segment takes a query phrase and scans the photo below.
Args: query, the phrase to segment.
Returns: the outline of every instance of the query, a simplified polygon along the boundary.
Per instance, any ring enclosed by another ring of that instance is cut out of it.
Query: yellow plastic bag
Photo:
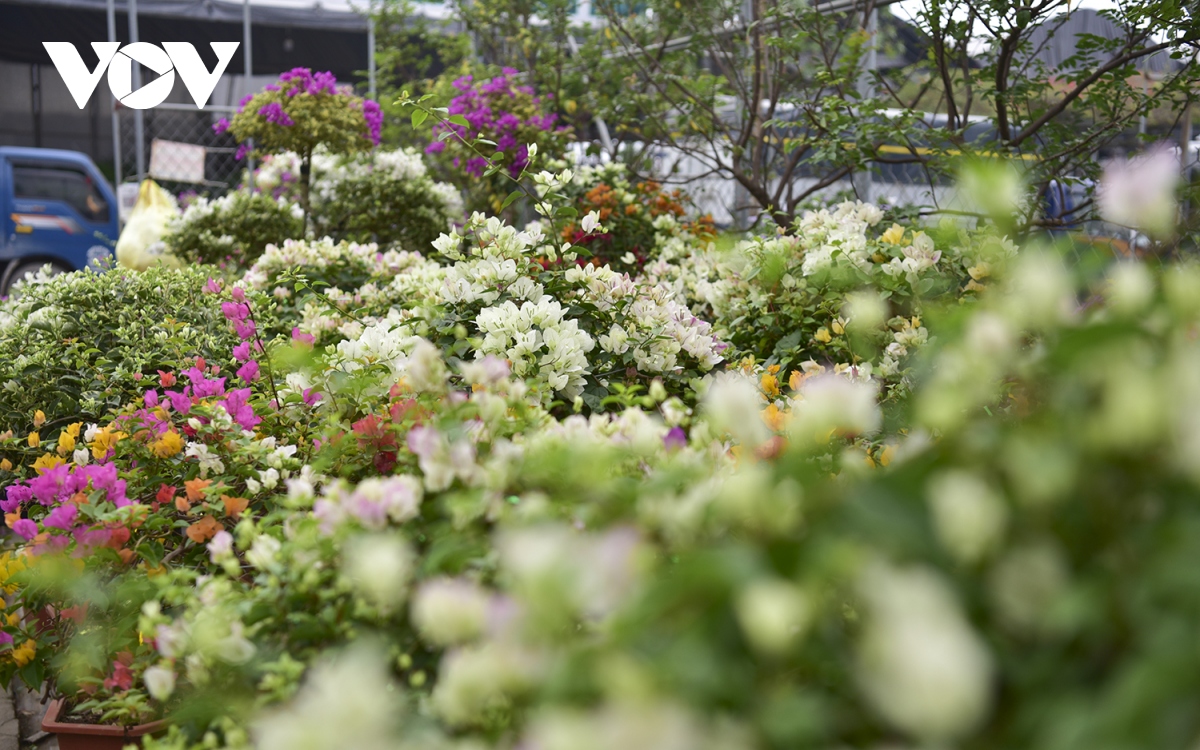
[[[166,247],[162,240],[170,223],[178,213],[175,201],[170,194],[150,179],[145,179],[140,186],[137,201],[117,242],[116,255],[118,264],[123,267],[140,271],[155,265],[164,265],[177,268],[183,265],[182,261],[166,251]]]

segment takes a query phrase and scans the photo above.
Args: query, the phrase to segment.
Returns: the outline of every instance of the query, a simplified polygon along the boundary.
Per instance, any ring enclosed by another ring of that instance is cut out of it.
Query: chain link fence
[[[214,133],[213,126],[220,118],[230,116],[235,108],[211,105],[201,111],[190,105],[164,105],[141,112],[143,120],[142,154],[140,161],[135,111],[124,109],[118,111],[119,145],[118,182],[136,182],[139,177],[149,177],[176,196],[193,193],[217,197],[236,187],[242,179],[248,161],[237,159],[238,144],[230,133]]]

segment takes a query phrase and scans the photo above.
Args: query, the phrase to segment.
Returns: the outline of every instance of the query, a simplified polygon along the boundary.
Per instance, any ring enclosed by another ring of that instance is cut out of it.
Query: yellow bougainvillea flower
[[[164,433],[151,445],[151,449],[154,454],[161,458],[168,458],[177,454],[183,450],[183,441],[180,435],[172,429]]]
[[[59,435],[56,449],[59,455],[64,456],[75,449],[76,445],[76,438],[65,431]]]
[[[33,467],[40,476],[44,471],[64,464],[66,460],[53,454],[47,453],[38,458],[33,464]]]
[[[46,416],[42,410],[37,410],[34,415],[33,424],[35,429],[39,429],[46,421]]]
[[[889,465],[894,455],[896,450],[894,445],[887,445],[878,453],[878,461],[881,466],[885,467]]]
[[[778,396],[780,392],[778,380],[775,374],[769,372],[763,374],[760,382],[763,393],[768,397],[773,397]]]
[[[23,667],[32,661],[36,653],[37,645],[35,641],[31,639],[26,641],[12,650],[12,657],[14,661],[19,667]]]
[[[899,245],[903,243],[905,231],[903,227],[898,224],[893,224],[890,228],[883,233],[881,237],[881,241],[894,245]]]
[[[83,423],[81,422],[77,422],[69,425],[65,428],[64,433],[71,436],[73,438],[78,439]]]
[[[0,589],[7,595],[11,595],[16,592],[18,587],[14,584],[10,583],[12,577],[26,568],[25,561],[19,557],[16,557],[11,553],[6,552],[0,556]],[[15,617],[15,615],[10,615],[10,617]],[[13,624],[10,620],[10,625]]]
[[[846,321],[840,318],[834,320],[831,325],[833,333],[837,335],[841,335],[845,333],[845,325]]]
[[[786,416],[786,413],[778,408],[777,404],[771,403],[761,413],[761,417],[768,428],[775,432],[782,432]]]
[[[40,446],[40,436],[38,432],[30,432],[27,437],[27,443],[29,447],[36,448]]]
[[[111,448],[122,439],[127,437],[126,433],[116,430],[111,424],[99,430],[91,444],[93,457],[97,460],[103,459]]]
[[[832,339],[829,330],[824,327],[819,328],[814,336],[815,340],[822,343],[829,343]]]

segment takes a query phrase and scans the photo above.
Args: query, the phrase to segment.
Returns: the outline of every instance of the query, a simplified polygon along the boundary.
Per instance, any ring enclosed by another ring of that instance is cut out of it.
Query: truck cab
[[[97,269],[110,265],[119,232],[117,200],[110,186],[91,159],[82,153],[55,149],[0,147],[0,296],[7,295],[13,283],[47,264],[56,272],[68,272],[90,267]]]

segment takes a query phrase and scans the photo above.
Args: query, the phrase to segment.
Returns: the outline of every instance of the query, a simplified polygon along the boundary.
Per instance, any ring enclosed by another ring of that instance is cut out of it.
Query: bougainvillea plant
[[[249,154],[273,154],[291,151],[301,156],[300,203],[308,215],[308,187],[312,155],[319,145],[331,154],[346,154],[368,150],[379,144],[383,118],[378,102],[357,96],[339,87],[335,77],[329,72],[313,73],[309,68],[296,68],[281,75],[278,82],[267,86],[263,91],[243,98],[232,120],[221,119],[213,128],[218,132],[230,131],[240,142],[238,157],[242,158]]]
[[[485,80],[467,74],[454,81],[453,86],[459,93],[447,105],[448,118],[439,120],[433,126],[434,139],[425,150],[431,154],[444,154],[450,164],[469,178],[486,179],[492,166],[502,167],[512,179],[518,178],[530,163],[529,145],[535,144],[543,154],[560,154],[570,133],[569,127],[557,125],[557,115],[546,111],[547,99],[536,95],[532,87],[515,83],[516,69],[504,68],[501,75]],[[508,191],[492,190],[491,202],[496,203]]]

